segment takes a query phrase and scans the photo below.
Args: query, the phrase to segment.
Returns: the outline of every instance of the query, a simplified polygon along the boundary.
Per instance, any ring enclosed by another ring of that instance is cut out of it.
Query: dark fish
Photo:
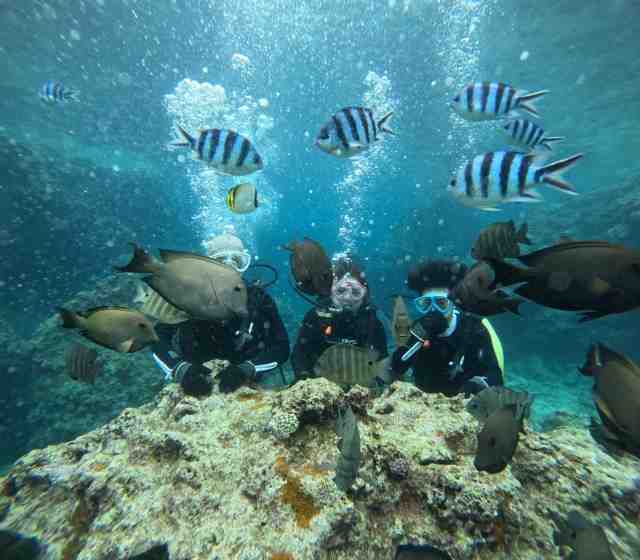
[[[161,545],[157,545],[142,553],[138,555],[129,558],[129,560],[170,560],[169,550],[167,544],[163,544]]]
[[[172,145],[178,147],[190,147],[194,152],[194,158],[204,162],[220,173],[237,176],[250,174],[263,168],[263,160],[249,139],[232,130],[224,129],[210,129],[200,130],[195,138],[178,125],[178,129],[185,141],[176,141]]]
[[[37,560],[41,555],[43,548],[36,538],[28,538],[17,532],[5,529],[0,529],[0,558],[3,560]]]
[[[468,270],[463,278],[451,291],[451,297],[455,304],[465,312],[486,317],[491,316],[509,311],[520,316],[519,306],[524,300],[512,297],[500,290],[496,290],[492,287],[495,282],[495,275],[492,266],[481,260]]]
[[[565,137],[559,137],[545,136],[545,131],[541,126],[526,119],[517,119],[509,122],[503,127],[516,143],[523,147],[533,150],[539,147],[543,147],[551,152],[552,148],[551,143],[563,141]]]
[[[451,560],[451,556],[446,552],[435,548],[429,545],[399,545],[396,550],[395,560]]]
[[[563,173],[575,165],[584,155],[579,154],[541,166],[535,154],[529,154],[513,151],[496,151],[478,155],[461,166],[446,189],[454,198],[464,205],[490,211],[496,211],[498,205],[510,202],[541,202],[542,198],[534,187],[546,185],[553,187],[567,194],[578,195],[572,185],[562,178]]]
[[[453,100],[452,105],[455,111],[467,120],[476,121],[492,120],[518,113],[519,110],[523,110],[536,117],[540,116],[535,107],[533,101],[547,94],[549,90],[541,90],[529,93],[523,90],[518,90],[507,84],[496,82],[477,82],[467,85]]]
[[[228,192],[226,201],[229,209],[235,213],[242,214],[252,213],[258,206],[258,195],[256,187],[253,183],[242,183],[231,188]]]
[[[616,560],[612,552],[604,530],[600,527],[590,522],[582,515],[575,510],[568,513],[566,520],[562,520],[557,514],[553,514],[554,520],[558,526],[558,530],[554,534],[554,543],[559,546],[568,546],[573,549],[573,553],[570,558],[577,560]]]
[[[47,103],[61,103],[69,101],[78,101],[78,92],[74,90],[65,87],[62,83],[49,80],[40,88],[40,98]]]
[[[100,345],[122,353],[130,353],[138,351],[154,343],[160,341],[153,326],[146,316],[137,311],[122,307],[110,306],[112,307],[97,307],[78,313],[61,308],[59,310],[63,323],[63,328],[80,329],[82,335]]]
[[[503,471],[512,459],[518,444],[519,434],[522,430],[523,418],[522,420],[523,409],[515,404],[511,404],[498,409],[489,416],[478,436],[478,446],[474,463],[477,470],[495,474]]]
[[[486,421],[490,415],[502,407],[513,404],[523,409],[519,414],[524,418],[529,418],[534,397],[525,392],[519,392],[500,386],[495,386],[484,389],[473,397],[466,406],[466,410],[478,420],[482,422]]]
[[[326,253],[321,245],[315,241],[305,237],[302,242],[293,241],[287,245],[282,248],[292,252],[290,259],[290,267],[298,289],[303,292],[310,295],[325,297],[330,295],[333,278],[332,265]]]
[[[370,386],[376,376],[380,376],[384,367],[384,361],[378,361],[378,355],[377,351],[348,344],[341,343],[332,345],[324,351],[315,364],[314,369],[316,376],[324,377],[340,385],[353,385],[358,384],[364,387]]]
[[[388,126],[388,121],[393,117],[393,112],[388,113],[380,119],[376,120],[371,109],[360,107],[347,107],[337,112],[321,129],[316,139],[316,145],[325,152],[340,158],[347,158],[355,156],[368,148],[380,139],[380,132],[395,134]]]
[[[339,438],[338,448],[340,452],[336,468],[336,472],[334,480],[338,488],[346,492],[352,485],[356,479],[361,460],[360,438],[357,421],[355,415],[349,406],[343,416],[338,410],[338,415],[336,427],[336,432]]]
[[[78,343],[76,343],[67,350],[65,361],[67,373],[72,379],[81,381],[93,385],[96,377],[102,370],[101,364],[97,362],[97,352],[93,349],[88,348]]]
[[[622,313],[640,306],[640,251],[602,241],[566,241],[517,258],[530,268],[522,269],[500,260],[487,259],[496,274],[495,285],[507,286],[522,283],[514,292],[539,304],[552,308],[582,313],[581,322],[598,318],[614,313]]]
[[[391,324],[393,336],[397,346],[405,346],[410,337],[410,330],[411,322],[406,305],[402,296],[397,296],[394,303],[392,323]]]
[[[162,323],[169,324],[177,324],[189,320],[189,315],[183,311],[173,306],[147,285],[142,283],[137,286],[137,293],[133,303],[140,304],[140,311],[145,314]]]
[[[591,346],[588,352],[585,365],[578,370],[584,375],[594,377],[593,397],[596,408],[611,439],[617,439],[622,444],[635,450],[640,449],[640,368],[628,357],[609,348],[602,343],[598,343]]]
[[[486,258],[502,259],[516,257],[520,255],[520,249],[519,244],[524,244],[531,245],[531,241],[527,238],[528,229],[528,225],[524,222],[518,231],[512,219],[506,222],[497,222],[483,229],[480,233],[472,248],[471,253],[474,259],[479,260]]]
[[[145,250],[133,243],[134,255],[126,266],[114,268],[119,272],[150,273],[143,280],[156,292],[172,305],[196,319],[219,321],[247,316],[247,289],[242,277],[235,269],[210,258],[192,253],[164,250],[160,250],[161,261],[156,260]]]

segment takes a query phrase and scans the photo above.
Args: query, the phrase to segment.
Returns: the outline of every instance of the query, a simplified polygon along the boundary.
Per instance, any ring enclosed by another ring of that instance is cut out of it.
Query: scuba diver
[[[153,358],[164,373],[167,380],[179,382],[185,393],[194,396],[209,395],[212,389],[210,370],[202,364],[213,359],[229,360],[230,364],[219,373],[219,387],[221,392],[232,392],[247,382],[256,381],[264,374],[278,368],[288,359],[290,350],[288,335],[275,303],[264,287],[255,283],[247,286],[247,300],[248,318],[236,318],[221,322],[191,319],[178,325],[158,324],[155,329],[161,341],[153,346]],[[233,227],[229,226],[219,235],[204,243],[210,257],[232,267],[240,273],[244,273],[250,266],[251,259],[242,242],[234,233]]]
[[[415,308],[421,316],[411,327],[409,339],[405,346],[398,346],[391,359],[391,371],[387,372],[385,381],[390,381],[398,378],[412,366],[416,385],[427,393],[441,392],[449,397],[459,393],[476,393],[487,387],[504,384],[502,346],[495,332],[487,320],[465,313],[458,309],[450,298],[451,291],[464,276],[467,266],[455,262],[433,260],[420,263],[408,273],[408,287],[420,295],[414,299]]]
[[[334,260],[330,296],[320,298],[316,306],[306,313],[291,355],[291,360],[296,382],[314,376],[314,365],[323,352],[333,344],[344,343],[371,348],[377,352],[379,361],[388,355],[385,331],[383,326],[376,314],[376,308],[371,304],[368,286],[364,272],[349,256],[342,256]]]

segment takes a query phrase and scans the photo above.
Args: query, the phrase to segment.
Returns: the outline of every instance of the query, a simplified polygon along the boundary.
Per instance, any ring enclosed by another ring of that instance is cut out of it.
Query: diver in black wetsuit
[[[370,302],[367,280],[361,268],[349,257],[342,257],[334,262],[331,296],[323,300],[306,314],[291,356],[291,360],[296,381],[314,376],[313,369],[317,360],[323,352],[333,344],[344,343],[352,344],[362,347],[370,347],[378,352],[378,360],[388,356],[385,331],[383,325],[377,317],[375,308]]]
[[[290,350],[288,335],[273,299],[261,286],[248,286],[247,319],[235,318],[224,322],[191,320],[175,325],[156,325],[156,331],[161,340],[153,348],[153,357],[167,379],[179,382],[186,393],[194,396],[209,395],[212,389],[210,371],[202,364],[213,359],[227,360],[231,362],[219,375],[219,387],[222,392],[234,391],[246,382],[256,380],[263,374],[277,368],[288,359]],[[233,267],[241,273],[247,270],[250,264],[250,256],[239,239],[229,230],[207,242],[207,250],[211,257]]]
[[[489,386],[503,385],[503,372],[497,354],[491,328],[478,317],[461,312],[449,298],[450,291],[463,277],[466,270],[465,265],[446,261],[427,261],[414,268],[408,275],[408,287],[419,294],[414,300],[415,307],[421,316],[413,325],[407,346],[398,347],[391,358],[391,372],[387,372],[386,382],[398,378],[412,366],[416,385],[427,393],[440,392],[450,396],[460,393],[476,393]]]

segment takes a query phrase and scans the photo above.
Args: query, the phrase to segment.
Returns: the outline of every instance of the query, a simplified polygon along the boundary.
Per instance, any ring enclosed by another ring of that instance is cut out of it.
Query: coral
[[[318,560],[329,556],[336,560],[364,560],[393,557],[397,543],[427,542],[448,552],[453,559],[493,560],[559,558],[560,554],[551,537],[555,528],[551,513],[562,515],[575,508],[605,528],[618,560],[632,560],[638,545],[638,517],[640,510],[639,459],[627,454],[611,455],[593,441],[586,428],[571,423],[547,433],[523,432],[512,463],[500,474],[479,473],[473,465],[478,422],[465,411],[465,399],[424,394],[408,383],[396,382],[358,418],[363,462],[349,494],[337,489],[330,466],[338,455],[333,419],[346,394],[324,379],[304,381],[285,391],[257,395],[247,387],[236,394],[190,399],[173,383],[164,388],[152,402],[138,409],[127,409],[110,423],[71,442],[36,450],[21,458],[0,482],[0,511],[3,525],[45,541],[48,547],[43,560],[102,558],[121,560],[166,543],[171,557],[198,560],[241,558],[247,560]],[[265,435],[275,414],[295,414],[301,423],[294,436],[283,441]],[[250,409],[259,401],[264,409]]]
[[[295,414],[287,412],[278,411],[273,416],[269,424],[269,429],[277,439],[284,440],[296,432],[299,426],[298,418]]]

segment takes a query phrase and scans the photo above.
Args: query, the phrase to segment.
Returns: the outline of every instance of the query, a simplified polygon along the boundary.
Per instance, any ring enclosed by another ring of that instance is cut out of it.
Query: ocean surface
[[[469,123],[451,111],[450,102],[463,86],[474,81],[503,81],[526,90],[548,89],[552,92],[538,103],[547,130],[568,139],[553,152],[561,157],[584,151],[585,159],[571,171],[571,180],[581,194],[620,184],[640,174],[640,61],[638,47],[640,4],[636,1],[388,1],[153,1],[149,0],[23,1],[0,0],[0,55],[4,62],[0,99],[0,311],[7,344],[21,345],[75,293],[92,289],[129,256],[131,240],[151,249],[166,248],[203,252],[202,243],[231,223],[255,259],[276,266],[280,280],[272,288],[293,342],[308,304],[294,293],[288,282],[289,254],[279,247],[306,235],[321,242],[330,253],[351,252],[364,261],[374,301],[387,317],[391,311],[390,295],[406,291],[406,271],[421,257],[455,258],[470,263],[470,247],[481,228],[497,220],[528,221],[532,212],[545,214],[539,205],[512,204],[496,215],[461,206],[444,191],[453,171],[468,158],[509,144],[496,122]],[[540,395],[536,404],[540,420],[558,410],[588,416],[595,413],[590,400],[590,383],[575,372],[587,348],[548,319],[546,335],[529,342],[528,327],[543,320],[528,308],[530,317],[500,316],[493,321],[505,345],[508,374],[514,385]],[[238,180],[212,173],[182,150],[169,149],[178,122],[186,128],[231,127],[253,139],[265,161],[265,170],[252,176],[264,203],[251,215],[233,215],[225,205],[226,191]],[[10,463],[29,449],[30,434],[14,437],[23,415],[35,406],[46,408],[46,394],[31,390],[48,373],[16,361],[15,350],[0,350],[0,381],[4,388],[0,463]],[[357,160],[339,160],[312,145],[321,126],[340,108],[352,105],[370,106],[378,116],[392,110],[395,136],[387,136]],[[613,327],[637,332],[640,322],[632,312],[583,326],[594,340],[609,340]],[[79,91],[79,102],[46,105],[37,94],[48,79]],[[546,191],[544,205],[569,204],[564,194]],[[625,222],[624,214],[603,225],[602,238],[617,220]],[[45,444],[70,438],[72,434],[52,435]],[[577,212],[568,226],[579,227],[582,216]],[[626,342],[618,350],[634,352]]]

